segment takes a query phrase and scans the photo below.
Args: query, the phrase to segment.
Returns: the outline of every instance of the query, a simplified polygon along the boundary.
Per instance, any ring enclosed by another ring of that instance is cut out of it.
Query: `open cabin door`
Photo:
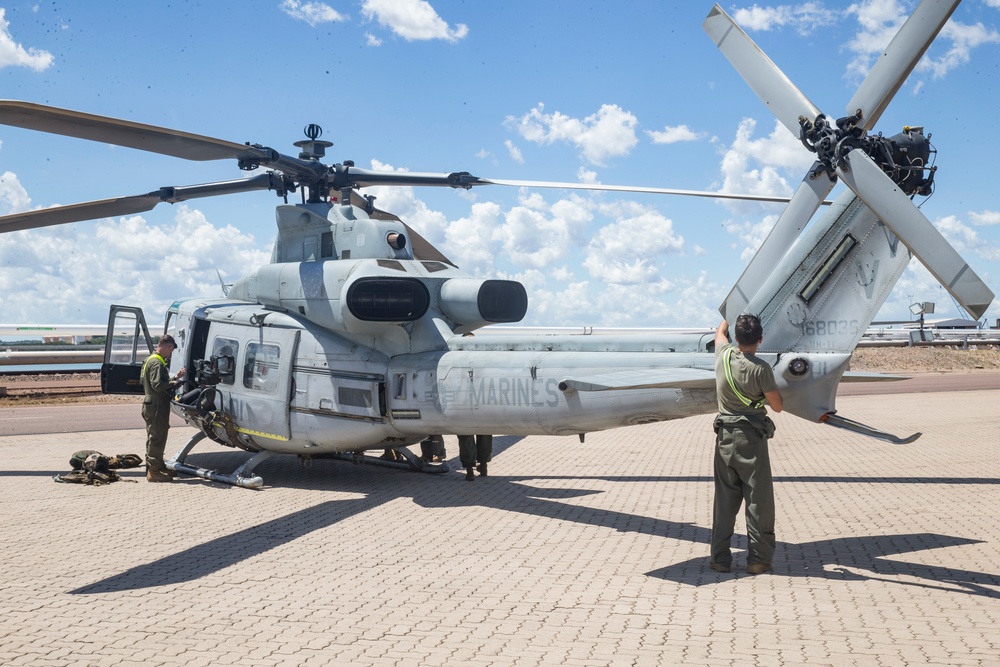
[[[142,366],[145,360],[153,351],[153,343],[148,331],[141,308],[135,307],[112,305],[110,310],[104,356],[101,372],[101,387],[104,394],[143,394],[143,389],[140,377]]]

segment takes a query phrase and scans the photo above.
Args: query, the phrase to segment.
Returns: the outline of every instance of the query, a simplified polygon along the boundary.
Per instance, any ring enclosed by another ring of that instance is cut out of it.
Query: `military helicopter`
[[[490,184],[742,197],[723,193],[478,178],[469,173],[394,173],[357,169],[351,161],[329,165],[320,162],[331,145],[310,125],[295,157],[258,144],[240,144],[169,129],[18,101],[0,101],[0,123],[195,160],[234,159],[241,170],[267,170],[249,178],[183,187],[168,187],[138,195],[0,217],[0,233],[151,210],[158,203],[267,189],[285,200],[275,209],[278,233],[270,263],[224,287],[225,297],[177,301],[168,309],[163,330],[178,341],[171,372],[185,368],[192,382],[171,406],[196,432],[167,466],[175,471],[248,488],[264,485],[254,468],[273,455],[360,457],[365,451],[395,448],[417,469],[440,473],[447,466],[427,464],[405,449],[432,434],[584,435],[588,432],[709,413],[715,410],[714,331],[637,335],[501,334],[466,336],[487,325],[518,323],[526,313],[529,295],[517,281],[476,278],[458,268],[413,229],[357,192],[372,185],[473,187]],[[785,397],[784,409],[800,417],[896,443],[912,442],[920,433],[903,438],[837,415],[834,398],[840,380],[872,380],[877,376],[847,372],[850,355],[910,260],[915,255],[977,320],[995,296],[911,201],[933,190],[935,151],[919,126],[890,137],[868,133],[959,2],[923,1],[900,29],[848,105],[847,115],[834,121],[821,114],[717,4],[702,26],[747,83],[817,158],[772,231],[719,309],[730,323],[742,312],[759,313],[766,333],[759,355],[771,363]],[[137,371],[153,346],[141,309],[113,305],[101,381],[105,393],[140,392]],[[247,461],[229,473],[190,465],[186,456],[205,438],[252,453]],[[839,179],[848,186],[817,221],[805,228]],[[297,191],[302,201],[287,203]]]

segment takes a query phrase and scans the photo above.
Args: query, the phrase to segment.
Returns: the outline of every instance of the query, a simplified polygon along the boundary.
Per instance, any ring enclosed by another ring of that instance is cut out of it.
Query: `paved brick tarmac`
[[[777,484],[779,549],[773,575],[717,574],[706,569],[712,483],[710,416],[588,435],[585,445],[570,437],[499,438],[490,477],[469,484],[459,472],[437,477],[325,460],[303,469],[293,457],[272,458],[257,469],[268,485],[257,492],[191,479],[172,484],[122,483],[100,488],[54,484],[50,476],[66,470],[71,452],[86,447],[109,453],[142,453],[141,431],[0,437],[0,564],[0,664],[7,665],[908,665],[1000,665],[1000,456],[1000,390],[840,398],[840,414],[902,434],[922,429],[925,436],[910,446],[893,446],[778,414],[772,456]],[[239,465],[244,454],[205,446],[191,459],[203,465]],[[176,451],[192,430],[173,429],[168,450]],[[450,455],[457,455],[455,438],[446,438]]]

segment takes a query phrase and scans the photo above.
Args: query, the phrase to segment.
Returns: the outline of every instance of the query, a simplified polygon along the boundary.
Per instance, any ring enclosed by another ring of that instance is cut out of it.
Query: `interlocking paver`
[[[268,486],[256,492],[190,479],[167,485],[125,483],[96,488],[51,483],[75,449],[141,453],[143,433],[122,431],[0,438],[0,529],[0,663],[15,665],[174,665],[229,664],[294,665],[732,665],[1000,665],[1000,534],[996,423],[1000,422],[1000,391],[840,397],[840,413],[897,433],[925,432],[912,446],[894,446],[777,414],[778,435],[772,444],[778,511],[775,573],[751,578],[738,568],[726,575],[706,570],[712,492],[710,416],[575,437],[498,438],[490,477],[468,484],[460,473],[427,476],[321,459],[301,468],[293,457],[273,458],[257,468]],[[200,465],[236,467],[246,455],[211,445],[198,447],[192,456]],[[170,449],[178,449],[190,430],[172,429]],[[142,480],[141,472],[125,471],[125,479]]]

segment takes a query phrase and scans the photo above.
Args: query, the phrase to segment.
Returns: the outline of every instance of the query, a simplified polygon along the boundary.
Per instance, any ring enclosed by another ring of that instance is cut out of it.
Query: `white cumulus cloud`
[[[617,105],[605,104],[595,113],[582,119],[572,117],[557,111],[550,114],[545,113],[544,104],[540,104],[519,118],[508,116],[505,120],[505,125],[528,141],[542,145],[563,142],[574,145],[580,149],[583,157],[592,164],[603,165],[606,158],[627,155],[638,142],[636,135],[637,118]]]
[[[304,21],[314,27],[319,24],[343,21],[347,18],[325,3],[319,2],[300,2],[296,0],[283,0],[279,8],[293,18]]]
[[[681,253],[685,239],[675,234],[672,221],[653,209],[631,202],[616,202],[602,207],[603,212],[615,216],[615,222],[600,229],[589,243],[587,256],[583,264],[591,276],[603,282],[628,285],[657,283],[663,281],[658,264],[666,255]]]
[[[789,27],[802,34],[808,34],[817,28],[831,23],[836,20],[836,13],[825,8],[821,2],[807,2],[791,5],[781,5],[770,7],[761,7],[755,4],[750,8],[736,10],[732,18],[746,31],[770,31]]]
[[[663,130],[659,131],[646,131],[654,143],[659,144],[669,144],[692,141],[702,138],[703,134],[696,133],[686,125],[681,125],[677,126],[665,126]]]
[[[972,224],[979,226],[991,226],[1000,224],[1000,212],[997,211],[987,210],[980,212],[970,212],[969,214]],[[1000,3],[1000,0],[995,0],[999,3]]]
[[[516,162],[523,165],[525,161],[520,148],[509,139],[505,140],[504,144],[508,151],[509,156]]]
[[[362,13],[370,20],[374,20],[397,35],[408,41],[443,40],[450,42],[456,42],[466,37],[469,31],[468,26],[463,24],[457,24],[454,28],[441,18],[430,4],[424,0],[365,0],[362,5]]]
[[[19,181],[17,177],[13,172],[7,171],[0,175],[0,213],[4,214],[20,212],[28,210],[31,204],[31,200],[26,191]]]
[[[54,61],[54,56],[49,52],[33,48],[26,48],[15,41],[9,29],[10,25],[5,19],[5,9],[0,6],[0,67],[13,66],[27,67],[36,71],[46,70]]]
[[[866,75],[876,60],[908,17],[911,9],[896,0],[870,0],[851,4],[845,12],[847,17],[856,19],[860,28],[847,46],[848,50],[855,54],[848,66],[848,73],[859,79]],[[1000,43],[1000,33],[981,24],[963,24],[951,18],[944,26],[928,52],[916,66],[915,72],[929,74],[931,78],[940,78],[957,67],[968,62],[974,49],[985,44]],[[911,85],[914,90],[919,90],[924,82],[918,80]],[[946,48],[945,52],[941,55],[940,48]]]
[[[723,156],[721,167],[723,182],[721,191],[760,195],[791,195],[792,187],[782,173],[795,174],[796,182],[803,177],[813,161],[813,155],[802,148],[801,144],[781,123],[776,121],[770,135],[755,139],[756,121],[745,117],[740,123],[732,143]]]
[[[259,247],[254,238],[229,225],[218,227],[207,221],[201,212],[180,203],[171,222],[156,226],[139,216],[0,234],[0,310],[7,321],[26,322],[98,323],[106,320],[110,303],[142,306],[149,322],[155,326],[171,302],[185,297],[222,297],[216,269],[229,282],[270,261],[270,250]]]

